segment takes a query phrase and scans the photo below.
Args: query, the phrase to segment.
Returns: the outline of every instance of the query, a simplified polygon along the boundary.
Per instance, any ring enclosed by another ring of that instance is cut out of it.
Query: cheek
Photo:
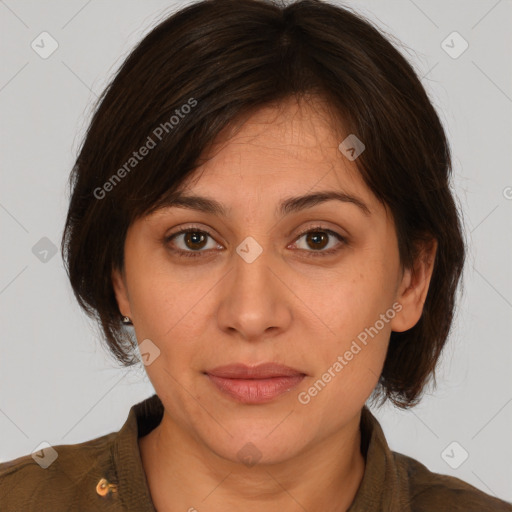
[[[322,336],[322,340],[316,339],[314,343],[314,374],[308,379],[307,386],[302,395],[297,397],[299,403],[306,404],[310,402],[316,411],[320,411],[326,424],[336,424],[341,407],[346,412],[356,413],[365,402],[377,384],[386,356],[391,329],[390,324],[395,312],[381,295],[369,295],[376,292],[369,286],[366,294],[364,286],[346,287],[347,294],[339,293],[336,302],[331,300],[329,311],[331,318],[329,325],[332,332],[328,335]]]
[[[168,253],[160,247],[133,243],[126,260],[127,275],[130,276],[129,285],[131,309],[138,336],[162,341],[171,337],[192,317],[202,310],[203,304],[202,300],[208,293],[215,281],[211,269],[207,272],[206,266],[202,269],[198,267],[172,264]]]
[[[390,324],[396,313],[392,306],[394,297],[391,274],[386,268],[385,258],[376,256],[368,259],[360,258],[345,267],[347,278],[338,277],[338,281],[333,280],[330,286],[319,286],[312,296],[315,311],[320,311],[321,320],[330,328],[322,337],[323,341],[315,343],[318,376],[324,375],[323,381],[329,381],[330,389],[345,396],[350,393],[356,396],[369,394],[377,382],[385,359],[391,330]]]
[[[392,274],[386,267],[385,259],[375,250],[375,257],[365,259],[359,254],[347,260],[341,270],[332,273],[328,279],[316,283],[308,298],[312,310],[319,312],[319,316],[330,329],[332,337],[341,345],[356,337],[367,328],[372,327],[393,303],[394,292]]]

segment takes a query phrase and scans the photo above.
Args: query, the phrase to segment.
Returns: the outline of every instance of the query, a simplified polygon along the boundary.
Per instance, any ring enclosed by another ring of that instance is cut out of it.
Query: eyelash
[[[347,239],[339,234],[329,229],[327,229],[321,226],[315,226],[307,229],[298,234],[294,243],[306,234],[317,232],[322,232],[333,236],[339,240],[342,246],[347,244]],[[201,233],[206,235],[213,239],[213,236],[207,231],[194,227],[188,227],[170,235],[164,237],[164,242],[166,246],[176,237],[182,234],[191,233]],[[180,257],[193,257],[191,258],[201,257],[201,254],[208,251],[185,251],[178,249],[170,249]],[[325,251],[305,251],[311,254],[312,257],[321,257],[330,256],[338,252],[342,248],[339,247]]]

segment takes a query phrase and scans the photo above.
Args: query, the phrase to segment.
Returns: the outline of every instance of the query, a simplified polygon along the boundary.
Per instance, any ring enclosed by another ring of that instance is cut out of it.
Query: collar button
[[[107,479],[103,478],[101,479],[100,479],[96,487],[96,491],[98,495],[104,497],[111,493],[112,492],[116,492],[117,490],[117,485],[110,483]]]

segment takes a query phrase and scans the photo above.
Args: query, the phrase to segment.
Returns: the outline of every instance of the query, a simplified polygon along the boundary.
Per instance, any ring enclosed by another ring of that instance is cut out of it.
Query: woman
[[[137,363],[139,352],[156,394],[133,407],[121,431],[76,445],[56,446],[0,465],[1,510],[260,511],[375,511],[512,510],[512,506],[456,478],[433,473],[415,459],[390,451],[378,422],[365,405],[368,399],[392,402],[401,409],[415,406],[432,375],[450,330],[465,251],[458,214],[450,189],[451,154],[441,123],[412,67],[373,26],[347,9],[312,0],[280,6],[261,0],[214,0],[192,4],[160,23],[133,51],[101,98],[71,175],[71,198],[62,244],[70,282],[81,307],[100,322],[108,348],[126,367]]]

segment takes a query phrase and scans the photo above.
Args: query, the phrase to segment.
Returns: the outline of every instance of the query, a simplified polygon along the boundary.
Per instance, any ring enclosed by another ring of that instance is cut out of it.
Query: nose
[[[217,311],[217,319],[219,328],[232,336],[237,334],[239,338],[248,341],[256,341],[273,337],[288,329],[292,319],[291,302],[293,294],[287,286],[279,260],[272,255],[270,249],[266,249],[253,258],[261,249],[257,250],[260,244],[239,245],[238,251],[233,254],[233,268],[226,277],[225,289]]]

